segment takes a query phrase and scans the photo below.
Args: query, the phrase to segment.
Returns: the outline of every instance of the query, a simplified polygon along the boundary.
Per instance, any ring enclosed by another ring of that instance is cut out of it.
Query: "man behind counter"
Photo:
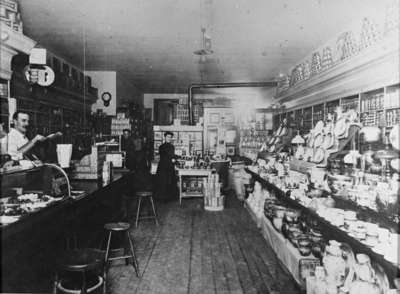
[[[29,116],[27,113],[20,111],[16,111],[13,116],[14,127],[10,131],[8,135],[8,153],[11,157],[12,160],[19,160],[23,159],[24,155],[30,151],[37,143],[46,140],[46,137],[40,135],[36,135],[31,141],[26,137],[27,129],[29,125]]]

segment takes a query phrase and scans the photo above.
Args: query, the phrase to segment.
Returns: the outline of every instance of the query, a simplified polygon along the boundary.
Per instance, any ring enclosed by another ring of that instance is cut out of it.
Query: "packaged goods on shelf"
[[[22,34],[23,32],[23,24],[21,20],[21,15],[20,15],[17,2],[13,0],[1,0],[0,3],[0,22],[11,28],[14,31]]]
[[[195,155],[199,153],[202,154],[203,152],[203,127],[179,125],[177,126],[171,125],[173,126],[153,126],[154,152],[154,156],[158,156],[158,150],[159,146],[163,143],[164,137],[164,133],[168,131],[174,133],[173,139],[173,143],[175,147],[175,152],[180,156],[184,156]]]
[[[122,135],[124,129],[128,129],[131,130],[131,126],[130,119],[128,118],[123,118],[113,117],[111,121],[111,135]]]

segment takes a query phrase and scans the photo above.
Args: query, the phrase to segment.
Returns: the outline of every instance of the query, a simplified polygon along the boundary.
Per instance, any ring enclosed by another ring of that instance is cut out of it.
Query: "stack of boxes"
[[[219,176],[217,172],[216,174],[212,174],[209,178],[204,178],[203,181],[204,204],[204,206],[205,210],[214,211],[220,211],[224,209],[224,197],[221,193],[221,183],[219,183]]]
[[[23,24],[21,18],[21,16],[18,9],[18,3],[14,0],[0,0],[0,20],[2,24],[4,24],[9,27],[13,30],[17,32],[22,34],[23,32]]]

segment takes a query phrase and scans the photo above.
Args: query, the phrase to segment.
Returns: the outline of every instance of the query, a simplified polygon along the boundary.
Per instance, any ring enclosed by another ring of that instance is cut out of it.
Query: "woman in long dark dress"
[[[177,199],[177,180],[175,172],[175,159],[176,159],[174,146],[171,143],[173,137],[173,133],[169,132],[164,133],[165,141],[159,148],[160,161],[159,162],[156,175],[156,195],[158,200],[163,201],[171,201]]]

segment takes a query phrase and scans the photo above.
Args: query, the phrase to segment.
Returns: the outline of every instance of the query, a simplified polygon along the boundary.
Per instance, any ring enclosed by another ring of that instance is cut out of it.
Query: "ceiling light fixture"
[[[213,54],[213,50],[211,48],[211,37],[206,34],[206,30],[203,26],[203,28],[201,28],[202,36],[201,44],[202,42],[202,48],[193,52],[196,55],[202,56],[209,55]]]

